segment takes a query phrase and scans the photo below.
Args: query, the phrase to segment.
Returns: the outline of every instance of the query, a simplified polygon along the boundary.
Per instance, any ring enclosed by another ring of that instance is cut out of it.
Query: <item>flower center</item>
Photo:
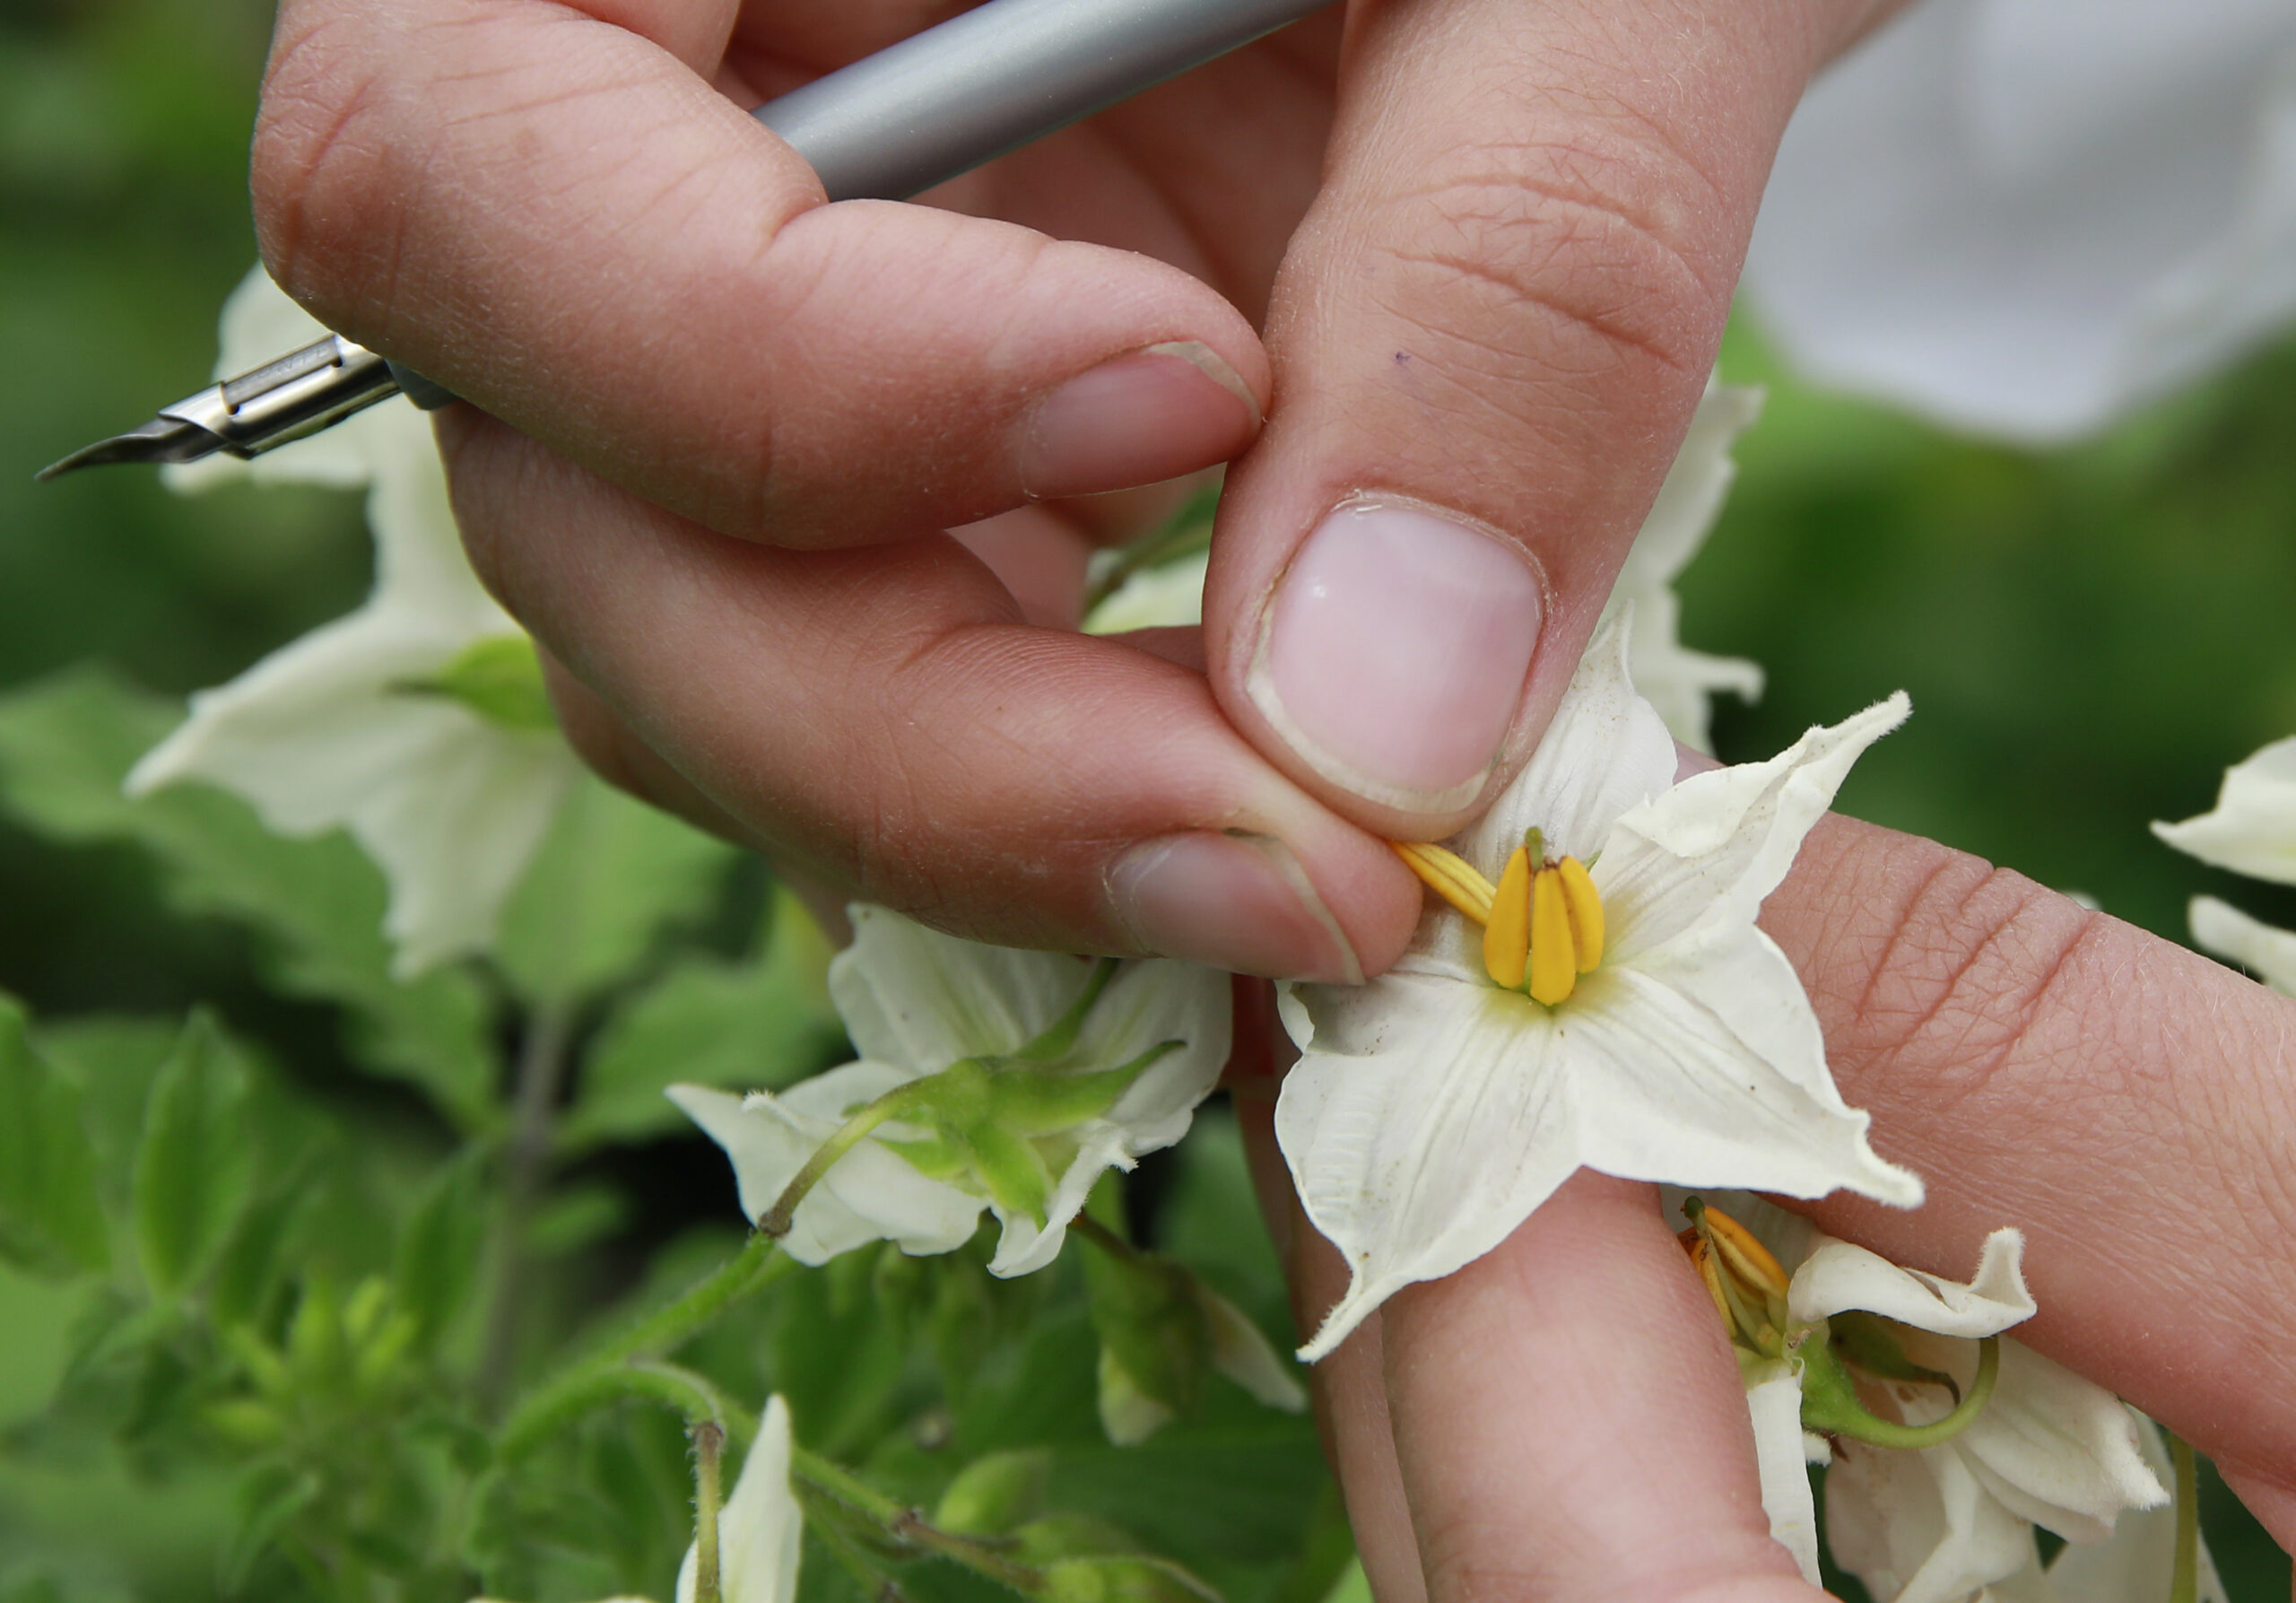
[[[1504,989],[1524,991],[1544,1006],[1553,1006],[1572,996],[1578,975],[1595,971],[1601,962],[1605,938],[1602,901],[1585,866],[1573,857],[1547,858],[1540,831],[1533,830],[1510,855],[1495,887],[1474,867],[1443,847],[1427,843],[1394,843],[1394,849],[1422,881],[1483,930],[1483,961],[1489,978]]]

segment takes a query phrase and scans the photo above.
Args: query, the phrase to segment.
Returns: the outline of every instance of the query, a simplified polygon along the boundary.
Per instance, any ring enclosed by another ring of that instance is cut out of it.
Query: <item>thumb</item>
[[[1278,374],[1268,431],[1231,475],[1205,599],[1207,663],[1229,715],[1274,762],[1337,810],[1392,839],[1439,839],[1480,809],[1536,743],[1596,623],[1618,569],[1690,421],[1713,359],[1770,159],[1805,78],[1870,6],[1836,0],[1395,0],[1352,9],[1325,185],[1276,281],[1267,339]]]

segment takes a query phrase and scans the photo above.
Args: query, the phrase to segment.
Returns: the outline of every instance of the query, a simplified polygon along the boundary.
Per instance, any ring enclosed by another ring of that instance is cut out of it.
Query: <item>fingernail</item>
[[[1151,484],[1223,461],[1249,442],[1261,423],[1257,399],[1232,367],[1200,341],[1159,344],[1109,360],[1065,382],[1039,401],[1023,418],[1016,447],[1022,487],[1033,500],[1093,493]]]
[[[1278,582],[1247,684],[1254,701],[1295,752],[1325,779],[1368,800],[1410,812],[1448,813],[1475,799],[1514,718],[1542,620],[1540,581],[1519,551],[1492,535],[1413,506],[1366,500],[1339,506],[1309,535]]]
[[[1149,951],[1238,972],[1280,978],[1360,984],[1362,971],[1344,935],[1286,847],[1268,836],[1194,832],[1148,841],[1133,849],[1111,867],[1106,879],[1111,907],[1135,943]]]

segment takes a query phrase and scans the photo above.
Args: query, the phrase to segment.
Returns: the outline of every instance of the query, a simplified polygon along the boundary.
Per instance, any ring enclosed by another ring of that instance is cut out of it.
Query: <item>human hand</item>
[[[2296,1294],[2283,1185],[2296,1005],[2205,959],[1937,844],[1833,816],[1813,832],[1761,920],[1806,981],[1844,1096],[1873,1112],[1878,1146],[1928,1180],[1926,1204],[1903,1212],[1844,1195],[1802,1208],[1829,1232],[1952,1278],[1966,1272],[1988,1231],[2019,1225],[2039,1312],[2017,1338],[2109,1388],[2196,1443],[2283,1546],[2296,1540],[2296,1353],[2272,1313]],[[1716,1314],[1646,1187],[1582,1172],[1499,1249],[1448,1278],[1403,1290],[1316,1370],[1326,1441],[1345,1484],[1359,1549],[1381,1603],[1503,1595],[1805,1595],[1783,1549],[1767,1539],[1742,1382]],[[1314,1329],[1347,1285],[1347,1269],[1292,1200],[1264,1099],[1241,1098],[1257,1178],[1292,1270],[1301,1329]]]
[[[883,4],[793,16],[783,7],[511,0],[291,0],[283,9],[257,146],[257,208],[274,273],[323,317],[478,401],[442,419],[460,512],[480,570],[554,657],[568,731],[608,773],[824,881],[987,939],[1104,951],[1158,950],[1258,972],[1335,978],[1381,969],[1408,937],[1419,893],[1376,837],[1441,835],[1512,770],[1544,723],[1705,379],[1769,152],[1805,77],[1874,7],[1846,0],[1545,7],[1451,0],[1319,17],[959,182],[945,210],[867,203],[823,207],[809,172],[741,109],[931,20],[926,7]],[[1141,649],[1032,625],[1073,623],[1084,550],[1122,517],[1062,498],[1161,478],[1233,455],[1266,408],[1274,426],[1233,475],[1208,601],[1207,676]],[[1447,510],[1449,520],[1342,516],[1340,533],[1309,537],[1335,504],[1366,496]]]

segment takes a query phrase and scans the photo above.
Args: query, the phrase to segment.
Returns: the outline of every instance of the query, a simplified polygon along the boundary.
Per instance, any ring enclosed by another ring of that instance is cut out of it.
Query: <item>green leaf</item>
[[[134,1229],[145,1276],[155,1295],[173,1299],[192,1285],[213,1261],[246,1202],[254,1166],[246,1118],[247,1073],[243,1064],[206,1012],[195,1012],[170,1059],[153,1084],[147,1104],[144,1134],[133,1167],[131,1207]]]
[[[422,1341],[434,1341],[465,1304],[475,1283],[487,1215],[483,1188],[485,1151],[475,1144],[442,1167],[404,1224],[396,1245],[393,1271],[394,1303],[416,1320]]]
[[[17,1002],[0,995],[0,1257],[46,1274],[62,1276],[77,1269],[100,1270],[109,1263],[107,1228],[98,1190],[95,1153],[83,1124],[78,1089],[36,1054],[25,1039],[25,1015]]]
[[[533,640],[520,632],[475,640],[430,678],[402,682],[392,688],[404,694],[437,696],[457,701],[488,721],[504,728],[529,732],[554,732],[559,727]]]
[[[242,1589],[255,1563],[270,1548],[282,1526],[317,1499],[322,1488],[318,1478],[309,1471],[275,1460],[257,1464],[244,1474],[233,1490],[234,1529],[218,1560],[218,1586],[227,1596]]]
[[[587,1061],[577,1104],[562,1127],[562,1140],[571,1148],[638,1139],[687,1128],[685,1118],[662,1093],[668,1085],[683,1082],[744,1090],[778,1088],[831,1063],[843,1047],[844,1032],[827,996],[826,973],[831,948],[811,918],[785,888],[776,888],[761,955],[738,964],[698,961],[682,963],[608,1020]]]
[[[679,921],[698,921],[708,912],[736,849],[586,775],[568,796],[530,870],[505,908],[497,956],[521,996],[537,1006],[564,1005],[631,977],[665,928]]]
[[[308,1186],[317,1165],[313,1161],[298,1163],[243,1214],[222,1249],[208,1284],[207,1304],[210,1320],[220,1328],[258,1321],[281,1278],[290,1234],[309,1205]]]
[[[78,844],[123,841],[141,848],[160,864],[166,900],[184,915],[221,917],[257,929],[267,977],[286,993],[338,1002],[350,1013],[352,1045],[363,1065],[422,1085],[465,1129],[493,1123],[496,1063],[485,998],[469,974],[443,969],[405,984],[391,978],[391,947],[381,932],[387,892],[379,872],[344,834],[294,841],[268,832],[248,805],[211,787],[187,783],[132,801],[120,789],[129,768],[179,719],[178,709],[100,668],[83,666],[0,697],[0,808],[48,838]]]
[[[89,1015],[33,1021],[28,1033],[36,1051],[78,1088],[83,1100],[82,1115],[97,1159],[99,1188],[109,1212],[126,1214],[128,1180],[151,1085],[183,1033],[183,1016],[178,1015]]]

